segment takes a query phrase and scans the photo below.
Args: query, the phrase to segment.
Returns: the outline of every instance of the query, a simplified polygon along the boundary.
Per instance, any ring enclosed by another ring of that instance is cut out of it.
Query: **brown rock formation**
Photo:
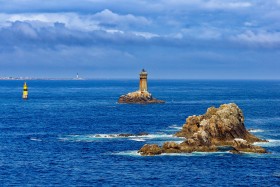
[[[203,152],[211,152],[219,150],[217,146],[232,146],[234,153],[245,152],[266,153],[266,150],[258,146],[251,145],[256,142],[264,141],[249,133],[246,129],[244,125],[244,117],[242,112],[236,104],[231,103],[222,105],[218,108],[210,107],[204,115],[195,116],[191,116],[187,118],[186,122],[183,126],[182,130],[176,133],[175,136],[181,137],[185,137],[187,139],[185,141],[179,144],[172,142],[166,142],[161,148],[161,153],[187,153],[196,151]],[[139,152],[143,155],[146,153]]]
[[[141,155],[145,156],[149,156],[158,155],[162,153],[162,150],[158,145],[154,144],[146,144],[138,151]]]
[[[164,101],[160,100],[158,100],[152,96],[149,92],[145,91],[145,92],[136,91],[136,92],[129,93],[125,95],[120,96],[118,103],[126,103],[145,104],[162,103],[164,103]]]
[[[234,142],[233,146],[233,150],[230,151],[233,153],[249,152],[256,153],[267,153],[267,151],[263,148],[262,147],[253,145],[247,142],[246,140],[242,139],[235,139]]]
[[[235,138],[240,138],[245,140],[250,143],[257,142],[262,140],[251,134],[247,131],[244,125],[244,117],[242,112],[236,104],[232,103],[230,104],[226,104],[222,105],[218,108],[210,107],[204,115],[195,116],[191,116],[187,118],[186,122],[183,126],[182,130],[176,133],[175,136],[188,138],[192,139],[196,137],[203,136],[208,138],[211,142],[211,144],[218,145],[232,145]]]

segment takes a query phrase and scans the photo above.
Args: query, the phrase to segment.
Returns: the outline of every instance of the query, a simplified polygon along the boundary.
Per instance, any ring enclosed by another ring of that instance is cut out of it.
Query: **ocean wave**
[[[280,172],[275,172],[271,175],[278,178],[280,178]]]
[[[248,118],[247,117],[246,122],[251,122],[257,124],[272,123],[280,122],[280,117],[266,117],[264,118]]]
[[[209,157],[207,156],[222,157],[228,155],[234,155],[234,154],[228,151],[219,151],[217,152],[201,152],[183,153],[163,153],[159,155],[155,155],[151,157]],[[243,152],[242,154],[235,155],[238,156],[242,157],[261,158],[280,158],[280,154],[276,153],[265,154],[253,153],[247,153]],[[132,150],[128,151],[124,151],[112,153],[109,154],[125,156],[142,157],[140,153],[138,153],[138,150]],[[280,177],[280,175],[275,174],[278,176],[276,177]]]
[[[280,145],[280,140],[268,139],[268,142],[255,142],[254,145],[256,145],[266,147],[279,147]]]
[[[129,139],[129,140],[142,142],[147,140],[140,138],[131,138],[133,139]]]
[[[182,126],[179,126],[175,124],[171,125],[167,128],[169,128],[179,130],[183,129],[182,128]]]
[[[161,140],[162,139],[166,140],[170,139],[180,139],[176,137],[175,137],[171,134],[156,134],[138,135],[120,134],[90,134],[86,135],[69,135],[62,137],[59,138],[60,141],[74,141],[79,142],[83,141],[88,142],[102,140],[107,139],[105,140],[116,139],[127,139],[135,141],[143,141],[157,139]]]
[[[158,155],[153,155],[157,157],[175,156],[191,157],[191,156],[195,157],[200,156],[208,156],[212,155],[217,156],[223,156],[225,154],[229,154],[229,152],[194,152],[190,153],[165,153]],[[115,155],[130,156],[137,156],[142,157],[140,153],[138,153],[138,150],[131,150],[129,151],[124,151],[113,153],[111,154]]]
[[[200,152],[184,153],[164,153],[158,156],[188,156],[186,157],[195,156],[193,157],[202,156],[212,156],[210,155],[217,156],[224,156],[222,155],[227,154],[231,153],[226,151],[225,152],[219,151],[217,152]]]
[[[43,141],[41,139],[33,137],[31,137],[30,140],[33,141]]]
[[[249,129],[248,131],[253,133],[257,133],[264,132],[264,130],[260,129]]]
[[[138,150],[134,150],[130,151],[125,151],[114,153],[112,154],[115,155],[130,156],[141,156],[139,152],[138,154]]]
[[[225,103],[245,103],[250,102],[248,103],[252,102],[252,100],[253,99],[240,99],[230,100],[226,99],[222,100],[209,100],[205,99],[207,100],[193,100],[185,101],[187,100],[181,101],[175,101],[173,100],[169,103],[178,104],[208,104]],[[254,99],[253,101],[255,102],[276,102],[280,101],[280,99]]]
[[[268,153],[268,154],[252,153],[248,153],[242,152],[242,155],[240,156],[255,158],[280,158],[280,154],[276,152]]]

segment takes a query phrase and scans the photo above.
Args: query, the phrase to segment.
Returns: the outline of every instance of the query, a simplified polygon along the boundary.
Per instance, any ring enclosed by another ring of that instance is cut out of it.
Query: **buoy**
[[[28,88],[26,82],[24,82],[23,91],[22,99],[23,98],[24,99],[28,99]]]

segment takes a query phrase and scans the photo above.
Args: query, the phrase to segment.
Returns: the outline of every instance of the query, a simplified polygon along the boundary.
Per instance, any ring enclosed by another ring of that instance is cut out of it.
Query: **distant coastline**
[[[139,79],[131,78],[77,78],[45,78],[27,77],[0,77],[0,81],[3,80],[24,80],[22,81],[29,80],[68,80],[66,81],[71,80],[132,80],[136,81]],[[180,79],[172,78],[174,79],[162,78],[150,78],[151,81],[280,81],[280,79]]]
[[[3,80],[86,80],[88,79],[80,78],[40,78],[24,77],[0,77],[0,81]]]

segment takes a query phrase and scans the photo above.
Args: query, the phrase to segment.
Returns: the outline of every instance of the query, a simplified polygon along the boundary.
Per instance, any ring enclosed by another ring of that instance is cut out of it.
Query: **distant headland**
[[[141,73],[140,74],[139,90],[125,95],[120,96],[118,103],[125,103],[146,104],[165,103],[163,100],[159,100],[153,97],[151,93],[148,92],[147,79],[147,72],[143,69]]]
[[[82,78],[77,75],[76,77],[72,78],[46,78],[30,77],[10,77],[12,76],[4,77],[0,77],[0,81],[3,80],[24,80],[22,81],[31,80],[87,80],[83,78]]]

